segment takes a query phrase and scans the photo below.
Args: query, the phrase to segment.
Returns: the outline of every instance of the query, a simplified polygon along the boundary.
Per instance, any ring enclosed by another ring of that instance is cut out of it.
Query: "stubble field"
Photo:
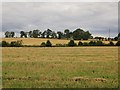
[[[44,47],[43,48],[37,47],[5,47],[3,48],[2,49],[2,78],[3,88],[103,88],[117,88],[118,86],[118,47],[54,47],[50,48]]]
[[[69,44],[67,43],[71,40],[63,39],[52,39],[48,38],[50,39],[46,38],[1,38],[0,41],[3,41],[1,40],[9,42],[13,41],[22,40],[24,46],[25,45],[41,45],[42,42],[46,42],[47,40],[51,40],[49,41],[53,44],[51,45],[62,44]],[[89,43],[90,41],[94,41],[94,39],[90,39],[92,40],[74,40],[77,45],[79,41],[84,42],[82,43],[87,42]],[[108,41],[103,41],[103,43],[107,44],[110,42]],[[115,44],[116,44],[117,41],[111,41]],[[95,41],[96,41],[96,40],[95,39]]]

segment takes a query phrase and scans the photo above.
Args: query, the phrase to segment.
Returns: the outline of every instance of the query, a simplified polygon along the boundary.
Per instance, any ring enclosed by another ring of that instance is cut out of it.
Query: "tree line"
[[[99,37],[99,36],[93,38],[92,34],[88,31],[84,31],[83,29],[79,28],[77,28],[77,29],[73,31],[73,32],[68,29],[65,29],[64,32],[58,31],[56,32],[50,29],[48,29],[42,32],[43,31],[38,30],[38,29],[27,32],[23,31],[20,31],[20,37],[23,38],[23,37],[28,38],[28,37],[31,38],[52,38],[63,39],[67,39],[82,40],[94,39],[103,40],[107,40],[105,41],[109,40],[113,40],[117,41],[119,39],[120,41],[120,32],[116,37],[112,38],[108,37],[110,38]],[[5,33],[5,37],[7,38],[11,38],[15,37],[15,32],[11,31],[13,32],[6,31]]]
[[[23,45],[23,44],[22,40],[17,40],[19,41],[14,41],[10,42],[2,41],[0,44],[0,46],[5,47],[68,47],[81,46],[120,46],[120,41],[116,41],[118,42],[116,44],[111,41],[107,44],[102,42],[103,41],[97,41],[83,42],[79,41],[78,43],[75,43],[74,40],[70,40],[67,44],[61,44],[51,45],[53,44],[49,41],[51,40],[47,40],[46,42],[43,42],[39,45]]]
[[[23,31],[20,31],[20,37],[23,38],[23,37],[28,38],[26,37],[35,38],[50,38],[65,39],[71,39],[71,38],[75,40],[79,40],[84,39],[82,40],[87,40],[94,37],[92,35],[89,31],[84,31],[83,29],[79,28],[77,29],[72,32],[68,29],[65,29],[64,32],[58,31],[56,32],[50,29],[48,29],[42,32],[43,31],[38,30],[38,29],[27,32]],[[8,38],[16,37],[15,36],[15,32],[11,32],[7,31],[5,33],[5,37]]]

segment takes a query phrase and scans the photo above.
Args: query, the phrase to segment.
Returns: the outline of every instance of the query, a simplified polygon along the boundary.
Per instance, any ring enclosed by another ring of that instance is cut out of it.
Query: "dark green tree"
[[[13,38],[15,36],[15,32],[11,32],[11,37]]]
[[[89,46],[89,43],[85,42],[82,44],[85,46]]]
[[[91,46],[95,46],[96,44],[96,42],[94,41],[90,41],[89,44]]]
[[[34,38],[38,38],[40,36],[41,32],[37,29],[35,30],[33,30],[33,36]]]
[[[22,40],[17,40],[19,41],[12,41],[10,44],[11,47],[21,47],[22,45]]]
[[[81,40],[82,39],[87,40],[92,37],[91,36],[91,35],[88,30],[87,32],[86,30],[86,32],[82,29],[79,28],[74,31],[73,32],[73,39],[76,40]]]
[[[52,34],[52,30],[48,29],[47,28],[46,35],[47,35],[46,38],[50,38],[48,37]]]
[[[83,44],[80,40],[78,43],[78,46],[82,46]]]
[[[4,41],[2,41],[2,47],[9,47],[10,45],[8,42]]]
[[[91,33],[90,35],[89,31],[87,31],[82,34],[81,35],[81,36],[83,40],[89,40],[87,39],[91,38]]]
[[[64,30],[65,38],[69,39],[70,37],[70,30],[68,29],[66,29]]]
[[[5,33],[5,37],[8,38],[12,37],[12,39],[15,35],[15,32],[11,31],[13,32],[6,31]]]
[[[103,46],[105,44],[101,41],[97,41],[96,44],[98,46]]]
[[[117,41],[116,46],[120,46],[120,41]]]
[[[43,39],[44,37],[45,39],[46,31],[43,31],[43,33],[41,33]]]
[[[33,37],[33,33],[34,32],[30,31],[28,32],[28,36],[32,38]]]
[[[45,47],[46,45],[45,41],[44,43],[43,41],[40,46]]]
[[[7,38],[11,35],[10,34],[7,30],[5,33],[5,38]]]
[[[20,31],[20,37],[22,38],[23,37],[27,38],[27,33],[23,31]]]
[[[76,42],[75,44],[74,40],[70,40],[70,42],[68,42],[68,46],[76,46]]]
[[[55,32],[53,30],[51,34],[52,38],[57,38],[57,36]]]
[[[52,43],[48,40],[47,39],[46,46],[47,47],[51,47],[52,45]]]
[[[73,32],[73,39],[76,40],[81,40],[82,39],[81,34],[83,34],[85,32],[81,29],[79,28],[74,31]]]
[[[114,44],[111,40],[108,45],[113,46],[114,46]]]
[[[58,36],[58,39],[61,39],[62,35],[62,32],[60,31],[57,32]]]

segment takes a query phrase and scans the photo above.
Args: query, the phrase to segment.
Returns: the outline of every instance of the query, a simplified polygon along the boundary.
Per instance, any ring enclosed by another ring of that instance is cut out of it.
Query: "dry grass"
[[[38,38],[2,38],[2,40],[4,40],[8,42],[20,40],[22,40],[24,45],[39,45],[43,42],[47,42],[45,41],[50,40],[53,45],[60,44],[66,44],[70,41],[69,40],[61,39],[52,39]],[[88,42],[91,40],[82,40],[82,42]],[[108,41],[102,41],[107,44],[110,42]],[[77,43],[81,40],[75,40],[76,44]],[[115,43],[116,43],[116,41],[112,41]]]
[[[57,88],[63,87],[61,88],[87,88],[85,87],[93,88],[100,87],[98,88],[105,87],[115,88],[118,87],[118,47],[72,47],[74,48],[66,47],[59,47],[49,48],[45,47],[41,48],[37,47],[18,47],[20,48],[12,47],[6,48],[8,47],[2,49],[3,57],[3,87],[30,88],[40,88],[45,87],[52,88],[56,87]]]

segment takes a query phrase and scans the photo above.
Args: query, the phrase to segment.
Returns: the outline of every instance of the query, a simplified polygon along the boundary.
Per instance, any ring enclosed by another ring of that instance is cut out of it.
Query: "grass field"
[[[41,45],[42,42],[47,42],[45,41],[50,40],[53,45],[60,44],[69,44],[67,43],[71,40],[59,39],[53,39],[39,38],[3,38],[0,40],[4,40],[8,42],[14,41],[21,40],[23,41],[23,45]],[[82,40],[82,42],[90,42],[90,40]],[[103,43],[107,44],[110,42],[108,41],[103,41]],[[79,44],[77,43],[81,40],[75,40],[75,43]],[[117,41],[113,41],[113,42],[115,45]]]
[[[2,64],[2,71],[3,69],[2,77],[3,87],[6,88],[57,88],[106,88],[114,88],[118,87],[118,47],[71,47],[73,48],[67,47],[59,47],[49,48],[45,47],[41,48],[37,47],[18,47],[20,48],[12,47],[6,47],[2,48],[2,50],[3,55],[2,56],[3,63]]]

